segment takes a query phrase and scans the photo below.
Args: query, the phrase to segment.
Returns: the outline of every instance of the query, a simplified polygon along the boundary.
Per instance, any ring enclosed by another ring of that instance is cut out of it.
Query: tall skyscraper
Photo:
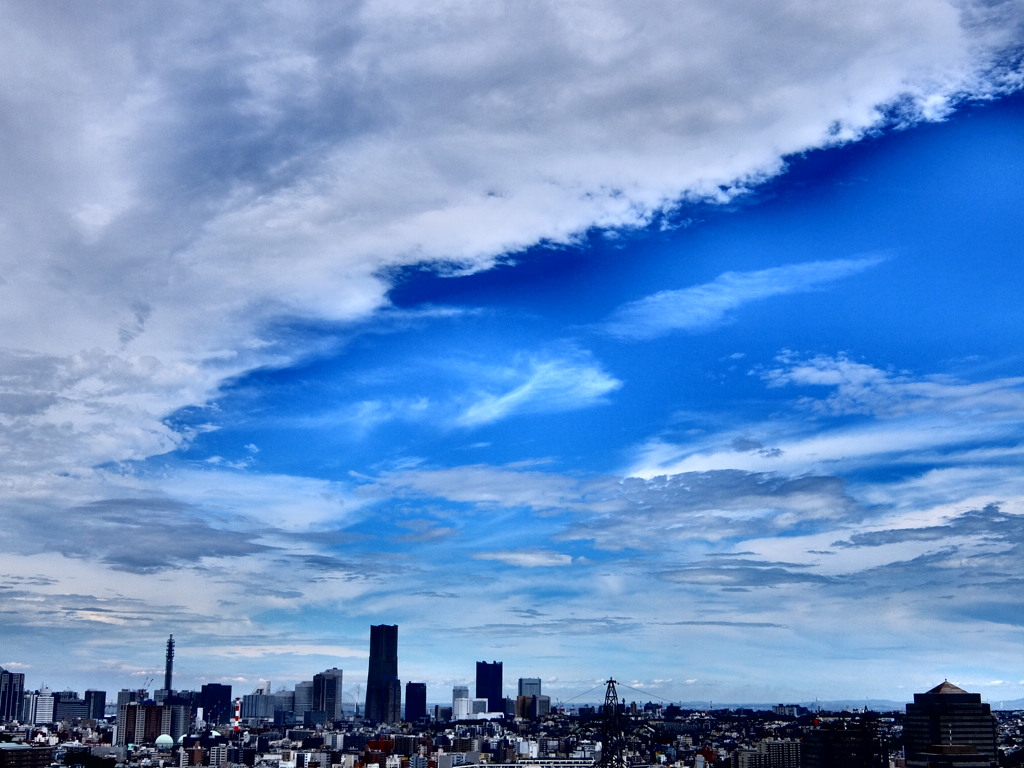
[[[203,684],[200,693],[200,705],[203,709],[203,716],[206,723],[215,725],[228,723],[233,714],[232,695],[232,689],[230,685],[215,683]]]
[[[307,713],[313,711],[313,681],[304,681],[296,684],[294,691],[294,712],[297,722],[303,722]]]
[[[343,718],[342,706],[343,670],[336,668],[332,668],[313,676],[313,703],[312,710],[324,712],[329,723]]]
[[[906,715],[904,719],[904,741],[907,768],[984,768],[997,766],[997,724],[989,705],[981,702],[980,694],[970,693],[946,681],[925,693],[914,695],[914,704],[906,704]]]
[[[106,692],[101,690],[89,689],[85,691],[84,698],[86,706],[86,718],[93,720],[100,720],[105,716],[106,696]]]
[[[540,696],[542,692],[541,689],[541,678],[519,678],[518,685],[518,696]]]
[[[0,723],[12,720],[18,719],[24,691],[24,674],[7,671],[0,666]]]
[[[426,695],[426,683],[410,682],[406,684],[405,695],[405,716],[403,720],[414,723],[427,717]]]
[[[504,712],[505,708],[504,704],[502,676],[502,662],[494,661],[490,663],[481,661],[476,663],[476,697],[488,699],[488,712]]]
[[[452,698],[454,707],[455,701],[459,699],[469,699],[469,686],[457,685],[453,687]]]
[[[372,625],[370,629],[370,647],[364,715],[367,720],[379,723],[399,722],[401,717],[401,689],[398,677],[398,625]]]

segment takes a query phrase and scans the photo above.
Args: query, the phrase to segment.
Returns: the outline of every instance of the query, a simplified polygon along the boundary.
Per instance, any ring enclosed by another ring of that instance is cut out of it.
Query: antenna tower
[[[172,679],[174,652],[174,648],[175,644],[173,638],[173,634],[171,634],[167,642],[166,651],[164,685],[164,690],[170,692],[172,689]]]
[[[627,757],[627,740],[625,730],[624,716],[620,712],[615,679],[609,679],[607,683],[605,699],[601,715],[601,750],[600,757],[595,763],[595,768],[628,768],[629,763]]]

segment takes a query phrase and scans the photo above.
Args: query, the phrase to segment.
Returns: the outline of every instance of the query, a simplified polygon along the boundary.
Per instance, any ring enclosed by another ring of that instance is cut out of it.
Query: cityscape
[[[882,712],[856,706],[836,711],[785,702],[762,708],[724,706],[700,708],[645,698],[644,693],[609,678],[601,688],[582,692],[578,702],[552,702],[538,677],[518,677],[514,697],[507,696],[502,661],[476,661],[474,685],[455,685],[440,704],[424,683],[400,680],[398,625],[371,625],[364,694],[345,707],[345,671],[329,668],[288,690],[264,682],[254,691],[240,695],[228,684],[209,682],[196,691],[174,689],[175,639],[167,637],[162,687],[152,690],[123,688],[114,697],[101,690],[73,691],[27,690],[23,674],[0,669],[0,768],[179,766],[274,768],[449,768],[456,766],[517,766],[524,768],[626,768],[644,766],[756,768],[992,768],[1024,765],[1024,708],[993,711],[989,703],[947,680],[915,696],[903,709]]]
[[[1024,768],[1024,0],[0,0],[0,768]]]

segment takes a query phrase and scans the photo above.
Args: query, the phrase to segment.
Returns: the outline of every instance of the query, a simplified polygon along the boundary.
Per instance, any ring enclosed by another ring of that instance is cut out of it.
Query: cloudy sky
[[[503,659],[508,693],[519,676],[540,676],[555,699],[568,700],[610,676],[664,699],[767,702],[846,697],[904,698],[948,678],[994,702],[1024,697],[1024,353],[1022,0],[565,2],[137,3],[11,1],[0,14],[0,667],[25,672],[27,686],[132,688],[162,674],[164,639],[178,640],[176,688],[226,680],[245,693],[267,678],[276,690],[338,665],[352,701],[365,677],[369,624],[399,623],[401,678],[427,682],[431,702],[472,681],[475,660]]]

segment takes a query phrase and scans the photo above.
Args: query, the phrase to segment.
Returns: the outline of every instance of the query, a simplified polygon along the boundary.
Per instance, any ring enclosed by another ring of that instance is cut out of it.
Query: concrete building
[[[92,720],[99,720],[103,719],[105,715],[106,697],[106,692],[100,690],[90,689],[85,691],[84,698],[86,709],[86,718]]]
[[[994,768],[997,764],[997,723],[989,705],[981,702],[980,694],[970,693],[946,681],[926,692],[914,695],[914,703],[906,705],[906,715],[904,719],[904,736],[906,768]]]
[[[233,714],[232,699],[232,686],[218,683],[203,684],[200,691],[199,704],[203,710],[203,718],[207,723],[217,725],[229,722]]]
[[[22,705],[22,700],[24,692],[24,674],[12,672],[0,667],[0,723],[6,722],[18,719]]]
[[[540,696],[542,692],[541,689],[541,678],[519,678],[517,696]]]
[[[504,703],[502,675],[502,662],[494,661],[490,663],[480,660],[476,665],[476,697],[488,699],[488,710],[492,712],[504,712],[505,708]]]
[[[398,677],[398,625],[373,625],[370,629],[370,647],[364,717],[371,722],[380,723],[395,723],[401,720],[401,689]]]
[[[87,716],[87,706],[85,701],[79,697],[78,693],[73,691],[62,691],[54,694],[54,703],[53,722],[69,721],[85,719]]]
[[[54,747],[17,743],[1,742],[0,747],[0,768],[47,768],[54,759]]]
[[[304,681],[296,684],[294,691],[294,711],[296,722],[304,722],[306,713],[313,711],[313,681]]]
[[[187,732],[189,724],[189,707],[181,705],[159,705],[151,703],[131,703],[118,706],[117,725],[114,742],[115,746],[125,746],[131,744],[153,744],[160,735],[167,735],[176,740]]]
[[[405,690],[405,721],[414,723],[427,718],[427,689],[425,683],[407,682]]]
[[[44,687],[42,690],[34,694],[33,713],[33,719],[25,721],[38,725],[52,723],[54,720],[54,710],[55,700],[53,694],[49,689]]]
[[[315,674],[313,678],[313,702],[312,711],[324,711],[327,722],[332,722],[343,718],[342,696],[343,690],[343,670],[336,668],[331,668],[321,673]]]

